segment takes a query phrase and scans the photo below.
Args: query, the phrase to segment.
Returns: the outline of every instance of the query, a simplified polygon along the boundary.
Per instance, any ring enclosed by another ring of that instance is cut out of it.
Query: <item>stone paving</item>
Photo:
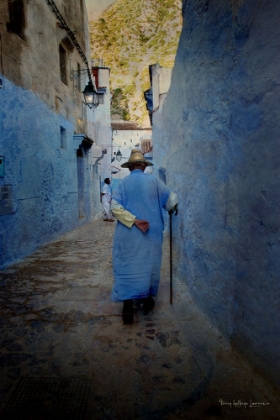
[[[140,308],[135,307],[135,320],[133,325],[123,325],[121,316],[122,304],[110,302],[110,292],[113,280],[111,254],[115,223],[108,223],[97,220],[66,235],[59,240],[45,246],[23,261],[0,272],[0,297],[1,309],[0,332],[0,413],[9,401],[16,386],[21,378],[91,378],[93,383],[84,420],[125,419],[155,420],[194,419],[254,419],[267,420],[280,418],[279,395],[243,360],[233,351],[225,340],[198,309],[188,293],[186,283],[174,278],[173,306],[169,304],[169,261],[168,238],[165,238],[161,285],[154,310],[148,315],[144,315]],[[50,418],[42,412],[38,417],[30,416],[33,420]]]

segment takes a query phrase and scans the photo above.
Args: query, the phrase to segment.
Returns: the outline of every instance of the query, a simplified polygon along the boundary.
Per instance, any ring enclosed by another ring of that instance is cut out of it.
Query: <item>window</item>
[[[4,156],[0,156],[0,177],[4,177]]]
[[[77,73],[76,82],[76,86],[75,86],[78,91],[81,92],[81,67],[79,63],[77,63]]]
[[[60,67],[60,70],[61,80],[66,86],[67,84],[67,53],[66,51],[60,43],[59,48]]]
[[[98,94],[98,104],[100,105],[104,104],[104,94]]]
[[[9,14],[9,18],[10,22],[7,24],[7,28],[8,32],[15,33],[24,40],[25,17],[24,3],[23,0],[9,0],[8,5]]]
[[[61,147],[62,149],[66,149],[67,148],[66,133],[66,129],[65,129],[62,127],[60,127],[60,133],[61,143]]]

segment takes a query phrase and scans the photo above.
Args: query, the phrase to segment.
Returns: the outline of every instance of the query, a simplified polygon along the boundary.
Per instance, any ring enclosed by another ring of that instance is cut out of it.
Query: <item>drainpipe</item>
[[[95,165],[97,163],[98,164],[100,160],[102,160],[105,154],[107,154],[107,149],[103,149],[102,151],[102,155],[98,157],[92,157],[98,159],[95,161]]]

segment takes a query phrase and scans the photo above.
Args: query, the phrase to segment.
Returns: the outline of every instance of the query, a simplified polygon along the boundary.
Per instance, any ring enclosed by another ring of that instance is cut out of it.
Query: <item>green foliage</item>
[[[181,0],[118,0],[107,9],[96,22],[91,22],[90,27],[92,58],[102,58],[105,65],[110,67],[110,76],[111,88],[114,92],[114,97],[112,103],[112,116],[117,116],[126,120],[132,118],[139,123],[147,120],[146,104],[142,93],[150,87],[149,72],[149,65],[158,63],[162,66],[173,67],[178,41],[180,36],[182,19],[181,14]]]
[[[141,85],[142,93],[150,88],[150,86],[149,69],[148,66],[144,68],[141,75],[141,81],[142,81]]]
[[[124,91],[125,95],[132,96],[133,96],[136,91],[136,86],[134,82],[133,84],[129,85],[127,85],[125,86]]]
[[[149,41],[150,40],[150,36],[146,36],[144,33],[140,32],[139,36],[140,40],[140,43],[145,43]]]

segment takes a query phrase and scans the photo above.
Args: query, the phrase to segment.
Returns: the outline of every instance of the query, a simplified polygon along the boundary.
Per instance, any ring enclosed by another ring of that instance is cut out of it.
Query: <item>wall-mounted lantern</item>
[[[120,162],[122,158],[122,154],[120,150],[118,150],[116,154],[116,159],[119,163]]]
[[[90,80],[87,85],[84,89],[83,93],[85,101],[84,104],[90,108],[90,109],[95,108],[99,105],[98,96],[98,95],[94,88],[92,81]]]
[[[91,78],[91,74],[89,69],[82,69],[80,70],[72,70],[71,74],[71,78],[72,80],[78,78],[80,78],[80,75],[83,74],[87,73],[88,75],[89,80],[83,91],[84,99],[83,103],[91,109],[96,108],[99,104],[99,96],[94,86]]]

